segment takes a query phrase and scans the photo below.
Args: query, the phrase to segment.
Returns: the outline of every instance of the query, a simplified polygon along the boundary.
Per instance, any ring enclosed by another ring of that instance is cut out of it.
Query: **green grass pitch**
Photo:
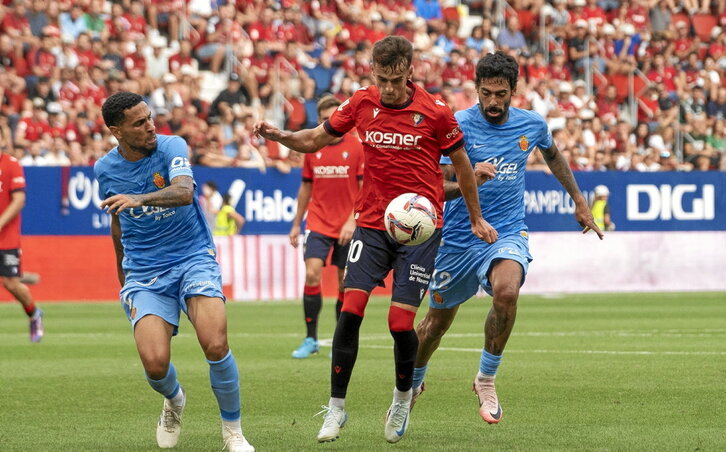
[[[361,332],[361,346],[347,401],[349,421],[337,442],[317,445],[315,437],[323,419],[313,416],[329,398],[329,346],[306,361],[289,358],[303,337],[302,310],[299,302],[237,303],[228,304],[230,342],[241,373],[244,433],[258,451],[543,451],[726,451],[726,293],[691,293],[687,294],[619,294],[552,297],[522,296],[517,321],[500,368],[496,387],[505,413],[501,424],[490,427],[478,417],[476,399],[470,389],[483,343],[483,322],[490,299],[471,300],[462,307],[459,316],[428,367],[427,388],[413,411],[409,432],[401,442],[392,446],[383,440],[383,423],[393,387],[392,341],[386,326],[387,301],[377,297],[370,302]],[[0,451],[156,451],[155,425],[163,401],[146,383],[126,319],[118,303],[45,303],[46,336],[40,344],[29,343],[26,318],[17,303],[0,303]],[[179,336],[173,340],[172,358],[189,396],[178,451],[220,450],[222,445],[216,403],[208,383],[208,369],[189,322],[184,319]],[[327,300],[321,316],[321,337],[329,344],[333,329],[333,300]]]

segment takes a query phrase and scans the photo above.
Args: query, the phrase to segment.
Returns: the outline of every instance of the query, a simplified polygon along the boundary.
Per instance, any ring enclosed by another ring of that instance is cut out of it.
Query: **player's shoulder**
[[[435,115],[439,116],[443,115],[448,116],[452,115],[452,111],[450,107],[440,96],[429,93],[424,89],[416,85],[412,103],[418,108],[424,109]]]
[[[535,111],[531,110],[523,109],[515,107],[510,107],[510,117],[518,122],[524,123],[530,125],[543,126],[547,125],[546,121],[540,114]]]
[[[114,147],[108,152],[100,158],[95,162],[93,167],[96,178],[103,174],[112,163],[112,162],[118,158],[118,147]]]
[[[186,141],[182,137],[175,135],[165,135],[157,134],[157,149],[165,151],[172,147],[181,145],[186,146]]]
[[[4,154],[3,158],[0,161],[5,165],[9,167],[12,166],[21,166],[21,165],[18,159],[13,156],[8,154]]]
[[[473,106],[465,109],[456,111],[454,115],[456,119],[459,123],[471,121],[482,117],[480,111],[478,103]]]

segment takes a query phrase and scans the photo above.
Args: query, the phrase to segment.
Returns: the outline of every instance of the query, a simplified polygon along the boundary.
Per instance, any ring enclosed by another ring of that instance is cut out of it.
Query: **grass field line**
[[[525,353],[548,354],[579,354],[602,355],[637,355],[670,356],[726,356],[726,351],[655,351],[633,350],[625,350],[621,351],[615,350],[563,350],[559,349],[555,350],[537,349],[528,350],[506,349],[507,353]],[[452,347],[439,347],[437,351],[462,352],[481,353],[482,348]],[[391,345],[359,344],[359,348],[372,349],[382,349],[387,350],[391,349]],[[320,347],[332,347],[332,338],[330,339],[319,339]],[[366,339],[371,337],[362,337],[359,339]]]

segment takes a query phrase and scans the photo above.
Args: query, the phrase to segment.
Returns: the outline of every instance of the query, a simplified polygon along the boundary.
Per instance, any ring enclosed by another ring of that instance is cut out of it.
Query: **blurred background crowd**
[[[182,135],[188,142],[193,163],[216,167],[275,167],[283,171],[302,164],[301,155],[251,135],[252,125],[261,118],[290,130],[317,126],[316,101],[328,93],[346,99],[358,88],[372,83],[369,73],[371,44],[390,34],[406,36],[414,45],[414,82],[439,95],[456,111],[477,103],[474,75],[477,61],[484,54],[500,48],[518,57],[521,74],[512,106],[536,110],[549,122],[554,138],[575,171],[726,170],[726,0],[451,0],[312,0],[142,0],[3,0],[0,12],[0,145],[26,165],[91,165],[115,144],[102,120],[100,106],[109,95],[123,89],[144,95],[153,113],[158,133]],[[545,169],[541,156],[534,152],[529,163],[531,169]]]

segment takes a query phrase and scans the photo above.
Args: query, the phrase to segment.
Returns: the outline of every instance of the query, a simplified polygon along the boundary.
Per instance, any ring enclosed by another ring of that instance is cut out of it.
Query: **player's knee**
[[[314,270],[308,269],[306,272],[305,285],[310,286],[316,286],[320,285],[321,280],[321,276],[319,271],[318,270]]]
[[[426,316],[419,327],[419,335],[426,339],[433,340],[437,340],[443,337],[446,332],[449,328],[451,324],[450,320],[433,316]]]
[[[3,284],[4,288],[12,293],[14,293],[18,290],[20,283],[20,282],[19,278],[5,277],[3,277]]]
[[[228,346],[227,341],[222,338],[210,341],[203,345],[203,349],[206,359],[210,361],[218,361],[223,359],[227,354],[229,350]]]
[[[352,290],[345,292],[343,304],[341,312],[348,312],[363,318],[365,309],[369,298],[369,294],[365,292],[357,290]]]
[[[160,357],[155,359],[146,356],[146,359],[142,359],[143,364],[146,375],[153,380],[160,380],[164,378],[167,374],[169,369],[169,361]]]
[[[505,284],[494,288],[493,295],[493,302],[496,307],[507,307],[516,305],[518,299],[519,293],[519,289],[518,285],[514,284]]]
[[[388,320],[389,330],[393,332],[409,331],[413,330],[414,321],[416,313],[396,306],[391,306],[389,310]]]

